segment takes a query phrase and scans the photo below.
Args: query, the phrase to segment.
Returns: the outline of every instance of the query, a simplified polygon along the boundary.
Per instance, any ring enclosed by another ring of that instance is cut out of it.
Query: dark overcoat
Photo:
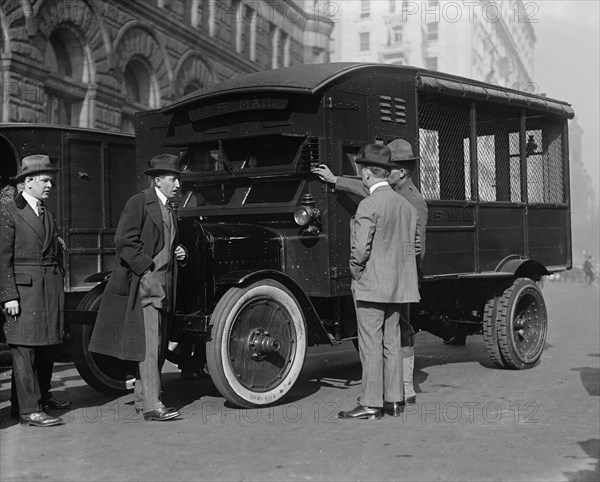
[[[7,343],[18,345],[35,346],[54,345],[62,342],[64,306],[64,293],[62,255],[62,249],[59,243],[55,216],[46,208],[45,226],[23,196],[19,194],[14,200],[3,198],[0,208],[0,303],[18,299],[20,306],[20,313],[18,317],[6,316],[4,327]]]
[[[123,360],[140,361],[145,360],[145,338],[143,314],[139,290],[140,279],[146,270],[154,268],[153,258],[160,252],[164,245],[163,222],[159,199],[153,187],[131,197],[126,204],[119,221],[115,236],[116,256],[115,265],[104,292],[89,346],[90,351],[116,357]],[[174,263],[174,278],[172,286],[176,286],[177,263]],[[177,232],[173,246],[177,246]],[[178,226],[174,218],[172,226]],[[171,299],[175,299],[174,291]]]

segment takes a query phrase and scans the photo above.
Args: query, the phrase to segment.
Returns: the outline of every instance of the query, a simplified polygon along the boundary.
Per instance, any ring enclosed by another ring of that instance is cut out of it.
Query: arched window
[[[160,104],[158,84],[154,76],[148,63],[143,58],[137,57],[132,57],[126,65],[123,77],[124,79],[124,89],[125,101],[122,112],[121,127],[121,131],[129,133],[134,133],[134,116],[135,112],[152,108],[157,108]]]
[[[89,126],[89,111],[83,108],[86,97],[91,76],[89,54],[77,35],[70,27],[62,26],[53,31],[48,39],[45,55],[45,65],[50,72],[45,84],[47,99],[46,119],[48,123],[78,126]]]

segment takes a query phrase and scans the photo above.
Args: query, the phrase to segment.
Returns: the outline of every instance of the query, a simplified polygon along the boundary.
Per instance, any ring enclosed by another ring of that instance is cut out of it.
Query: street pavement
[[[230,407],[208,379],[183,381],[174,365],[167,363],[163,373],[164,402],[181,409],[183,419],[169,422],[146,422],[134,412],[131,394],[115,398],[98,393],[84,383],[71,363],[56,365],[53,381],[56,398],[73,400],[71,409],[61,413],[66,423],[58,427],[38,428],[21,425],[9,418],[10,370],[0,373],[0,480],[68,481],[124,480],[408,480],[507,481],[517,480],[598,481],[600,452],[600,368],[599,287],[546,281],[543,291],[550,317],[546,348],[537,367],[521,371],[495,369],[489,360],[480,335],[469,336],[465,347],[443,345],[440,339],[425,333],[418,333],[415,378],[418,404],[397,418],[387,417],[377,421],[349,421],[336,419],[337,411],[353,408],[360,390],[360,363],[351,342],[338,347],[325,346],[310,348],[302,375],[282,405],[260,409],[241,410]]]

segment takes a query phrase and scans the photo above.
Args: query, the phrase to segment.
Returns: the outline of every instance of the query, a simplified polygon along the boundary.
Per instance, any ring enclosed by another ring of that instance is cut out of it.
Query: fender
[[[308,331],[308,337],[309,345],[324,344],[333,344],[331,339],[316,311],[310,299],[291,277],[281,272],[274,270],[260,270],[258,271],[236,271],[227,273],[226,275],[215,280],[215,284],[224,291],[230,287],[249,284],[258,280],[268,278],[279,282],[287,288],[294,296],[300,305],[306,318]]]
[[[525,277],[533,279],[535,281],[539,281],[542,276],[551,275],[544,265],[537,261],[525,258],[518,255],[510,255],[503,259],[497,266],[495,271],[502,273],[510,273],[517,277]]]

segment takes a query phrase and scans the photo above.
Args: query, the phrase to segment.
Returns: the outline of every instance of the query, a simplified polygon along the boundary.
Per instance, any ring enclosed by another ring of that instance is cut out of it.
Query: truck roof
[[[415,67],[372,63],[344,62],[321,64],[305,64],[286,68],[263,71],[232,78],[223,82],[213,84],[182,97],[170,105],[158,110],[166,113],[219,96],[235,94],[270,92],[279,92],[311,95],[345,75],[351,73],[369,70],[379,70],[383,71],[396,70],[405,74],[410,72],[414,76],[417,88],[464,97],[482,97],[488,100],[558,113],[570,118],[574,117],[574,111],[567,102],[462,77]]]

